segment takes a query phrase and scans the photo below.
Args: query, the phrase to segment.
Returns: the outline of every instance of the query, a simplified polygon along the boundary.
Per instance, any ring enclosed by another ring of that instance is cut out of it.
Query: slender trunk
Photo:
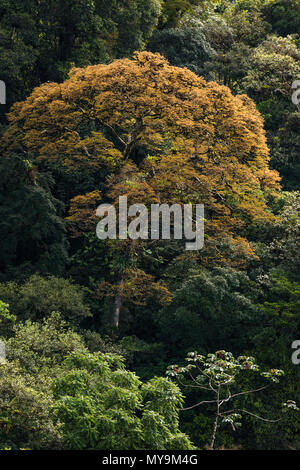
[[[214,424],[212,436],[212,439],[210,447],[212,449],[214,449],[215,438],[218,424],[218,415],[217,413],[216,418]]]
[[[212,435],[212,439],[210,447],[213,451],[214,447],[215,439],[218,426],[219,414],[220,405],[219,402],[220,391],[220,387],[218,387],[217,396],[217,404],[216,417],[214,422]]]
[[[115,297],[114,304],[114,309],[112,319],[112,321],[115,327],[117,328],[119,327],[120,317],[120,313],[122,308],[123,302],[123,297],[121,291],[122,278],[120,277],[118,280],[118,287],[119,287]]]
[[[113,317],[113,323],[116,328],[119,328],[120,314],[123,302],[123,299],[121,294],[119,293],[117,293],[116,297],[115,297]]]

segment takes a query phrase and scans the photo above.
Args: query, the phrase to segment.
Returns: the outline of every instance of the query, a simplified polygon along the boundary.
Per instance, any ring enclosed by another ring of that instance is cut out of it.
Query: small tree
[[[264,418],[247,410],[234,407],[228,410],[224,410],[224,405],[230,403],[234,398],[265,390],[273,383],[278,383],[280,376],[284,375],[284,371],[276,369],[272,369],[267,372],[261,372],[253,357],[241,356],[235,358],[232,353],[222,350],[206,356],[200,355],[196,352],[189,352],[187,358],[188,364],[183,367],[172,365],[168,367],[167,375],[175,377],[181,385],[207,392],[213,395],[213,399],[206,399],[182,410],[189,410],[205,404],[215,404],[215,415],[211,438],[210,449],[214,448],[215,440],[219,422],[227,423],[231,425],[233,430],[241,426],[241,422],[242,414],[247,414],[263,421],[271,423],[280,421],[283,417],[276,419],[270,419]],[[238,383],[238,379],[242,371],[250,371],[255,372],[265,379],[270,382],[255,389],[243,390],[243,384]],[[300,411],[293,400],[289,400],[282,404],[282,412],[286,412],[290,409]]]

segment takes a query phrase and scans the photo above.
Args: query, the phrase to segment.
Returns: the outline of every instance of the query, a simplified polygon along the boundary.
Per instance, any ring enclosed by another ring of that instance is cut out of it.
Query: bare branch
[[[226,414],[237,412],[240,412],[248,414],[256,418],[265,422],[275,423],[280,421],[284,418],[281,418],[274,420],[264,418],[248,411],[243,409],[234,409],[227,411],[220,414],[222,416]]]
[[[203,401],[191,406],[192,407],[182,408],[183,412],[184,411],[192,409],[202,405],[202,404],[217,403],[217,400],[212,400],[208,401]]]
[[[258,392],[262,390],[266,389],[271,386],[270,385],[269,383],[268,385],[261,387],[260,388],[247,391],[234,394],[233,394],[231,398],[233,398],[237,396],[245,395],[245,394]]]

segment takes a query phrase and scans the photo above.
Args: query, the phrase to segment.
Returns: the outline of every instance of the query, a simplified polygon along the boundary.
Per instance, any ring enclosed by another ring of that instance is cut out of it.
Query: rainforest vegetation
[[[191,450],[195,449],[300,450],[300,91],[300,0],[0,0],[0,79],[6,88],[6,103],[0,105],[0,353],[0,449]],[[105,203],[118,207],[119,196],[126,196],[129,204],[205,205],[204,246],[199,250],[187,250],[184,239],[99,239],[96,235],[98,206]]]

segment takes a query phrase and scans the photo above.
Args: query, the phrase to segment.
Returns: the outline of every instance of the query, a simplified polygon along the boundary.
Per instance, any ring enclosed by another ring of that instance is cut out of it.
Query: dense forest
[[[5,86],[6,100],[0,106],[0,397],[0,450],[62,450],[183,450],[206,449],[257,450],[300,450],[300,166],[300,0],[0,0],[0,83]],[[204,244],[200,250],[187,250],[185,239],[115,238],[100,239],[96,234],[99,205],[106,204],[118,209],[120,195],[127,198],[128,204],[205,205]]]

